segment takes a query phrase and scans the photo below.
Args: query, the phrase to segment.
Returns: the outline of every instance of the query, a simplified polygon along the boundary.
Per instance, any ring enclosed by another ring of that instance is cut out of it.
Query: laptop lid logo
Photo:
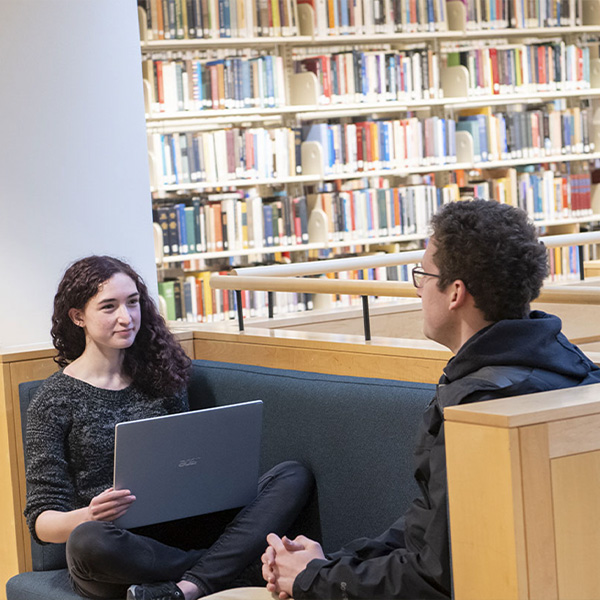
[[[191,458],[182,460],[179,462],[178,467],[181,468],[193,466],[195,466],[200,458],[201,457],[194,457],[196,458]]]

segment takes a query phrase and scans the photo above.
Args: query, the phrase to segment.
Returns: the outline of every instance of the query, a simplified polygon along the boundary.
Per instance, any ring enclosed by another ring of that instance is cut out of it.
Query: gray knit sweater
[[[87,506],[93,497],[112,486],[113,472],[114,430],[116,423],[176,413],[188,410],[187,397],[183,394],[179,396],[155,398],[147,395],[132,385],[120,391],[101,389],[59,372],[46,379],[29,405],[27,416],[26,451],[27,455],[27,501],[24,513],[30,530],[35,538],[35,521],[43,511],[52,510],[65,512]]]

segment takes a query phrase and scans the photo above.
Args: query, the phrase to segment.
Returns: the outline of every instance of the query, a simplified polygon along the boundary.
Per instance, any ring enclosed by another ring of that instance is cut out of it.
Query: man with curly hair
[[[445,367],[434,398],[425,412],[415,453],[416,465],[415,476],[422,493],[403,516],[377,539],[357,539],[338,552],[326,556],[318,543],[303,536],[291,540],[270,534],[263,558],[263,576],[267,582],[267,590],[285,598],[293,598],[448,599],[452,596],[443,411],[448,406],[600,382],[600,370],[562,334],[560,318],[538,311],[530,311],[530,303],[538,296],[548,269],[546,253],[524,211],[494,202],[477,200],[446,205],[432,220],[432,234],[420,267],[413,270],[413,282],[422,301],[425,336],[450,348],[455,355]]]

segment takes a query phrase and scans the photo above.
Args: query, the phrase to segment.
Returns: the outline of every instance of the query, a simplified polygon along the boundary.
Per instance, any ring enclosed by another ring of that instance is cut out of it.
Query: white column
[[[151,210],[137,13],[135,0],[0,0],[0,347],[2,351],[48,345],[52,300],[58,283],[67,265],[76,259],[93,253],[114,255],[129,261],[143,276],[153,293],[156,289]]]

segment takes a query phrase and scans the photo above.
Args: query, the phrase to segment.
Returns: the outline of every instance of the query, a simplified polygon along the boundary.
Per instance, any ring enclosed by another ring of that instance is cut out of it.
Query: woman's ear
[[[83,327],[84,325],[83,316],[83,312],[79,309],[72,308],[68,310],[68,315],[72,321],[76,326]]]

